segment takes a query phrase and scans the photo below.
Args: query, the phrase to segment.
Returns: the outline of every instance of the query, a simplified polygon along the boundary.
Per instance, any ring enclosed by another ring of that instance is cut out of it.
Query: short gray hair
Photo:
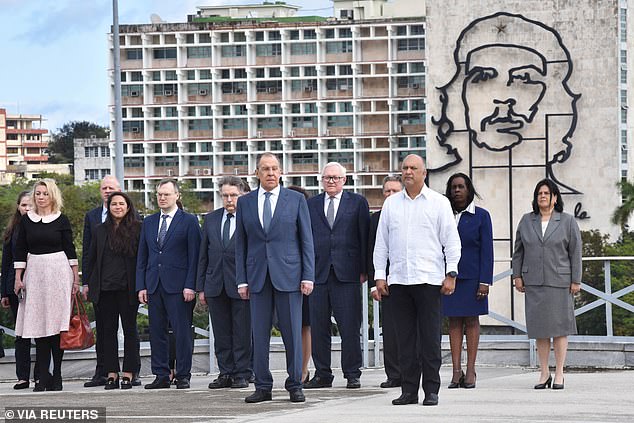
[[[221,188],[226,185],[237,187],[240,192],[240,193],[244,193],[245,184],[241,178],[234,176],[223,176],[219,181],[219,189],[223,189]]]
[[[340,175],[346,177],[346,172],[347,172],[346,168],[338,162],[329,162],[323,167],[322,172],[322,176],[326,168],[331,167],[337,167],[339,168],[342,175]]]
[[[385,188],[386,183],[391,182],[399,182],[402,186],[402,179],[400,175],[389,175],[384,178],[382,183],[382,187]]]
[[[177,180],[172,178],[167,178],[159,181],[156,187],[157,190],[164,185],[168,184],[169,183],[173,184],[174,189],[176,193],[179,193],[179,186]]]

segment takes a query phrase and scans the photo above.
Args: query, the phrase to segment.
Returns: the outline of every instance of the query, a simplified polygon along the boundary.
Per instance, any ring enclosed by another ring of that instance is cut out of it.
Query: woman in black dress
[[[15,272],[13,267],[15,246],[17,239],[19,226],[22,216],[26,214],[31,208],[31,191],[22,191],[18,197],[16,210],[5,230],[3,246],[1,277],[1,303],[3,308],[11,308],[14,319],[14,324],[17,317],[19,300],[14,291]],[[31,342],[29,338],[16,337],[15,344],[16,375],[18,380],[14,387],[17,390],[29,388],[29,380],[31,360],[30,356]]]
[[[86,278],[89,288],[88,295],[91,302],[99,305],[96,319],[101,320],[104,334],[98,334],[104,338],[104,366],[108,374],[105,390],[119,389],[130,389],[133,373],[139,368],[139,346],[136,320],[138,305],[136,290],[136,261],[141,225],[130,197],[123,192],[112,192],[107,201],[107,216],[105,222],[97,227],[90,246]],[[124,350],[123,375],[120,382],[119,375],[118,340],[117,335],[119,318],[121,318],[124,335]]]
[[[74,246],[70,221],[60,211],[63,206],[62,194],[53,179],[42,179],[35,184],[32,193],[33,207],[21,221],[14,255],[15,280],[14,291],[20,299],[16,321],[16,335],[25,338],[35,338],[39,382],[33,391],[62,391],[61,366],[63,355],[60,345],[60,332],[68,330],[71,312],[71,297],[77,293],[79,288],[78,262]],[[52,376],[48,371],[52,354],[54,367]]]

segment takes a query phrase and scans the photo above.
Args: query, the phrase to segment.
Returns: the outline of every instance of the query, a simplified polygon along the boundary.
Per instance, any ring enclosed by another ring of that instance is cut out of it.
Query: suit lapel
[[[152,241],[154,246],[158,247],[158,236],[160,216],[161,214],[160,212],[146,218],[143,223],[143,225],[147,225],[148,228],[147,233],[149,237],[150,237]]]
[[[183,217],[184,216],[184,212],[182,210],[178,209],[168,228],[163,245],[166,245],[171,237],[176,228],[176,225],[178,225],[180,221]]]
[[[538,214],[534,214],[532,215],[533,223],[532,225],[540,241],[543,242],[542,228],[541,223],[541,216],[538,212]]]
[[[325,227],[326,227],[330,229],[330,226],[328,222],[324,211],[325,197],[326,193],[322,193],[317,196],[315,200],[313,200],[312,205],[315,209],[315,213],[320,217]]]
[[[271,232],[279,219],[279,215],[283,212],[281,211],[285,208],[288,200],[288,193],[284,187],[280,187],[279,195],[272,218],[271,223],[269,228],[269,232]]]
[[[553,211],[544,235],[544,242],[549,239],[550,236],[556,231],[559,226],[561,222],[561,213],[554,211]]]

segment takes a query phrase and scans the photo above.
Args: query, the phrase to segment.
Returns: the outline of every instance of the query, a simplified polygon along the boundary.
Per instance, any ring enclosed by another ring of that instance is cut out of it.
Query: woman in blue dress
[[[493,243],[491,218],[487,210],[475,206],[474,198],[478,195],[469,177],[461,172],[449,177],[446,188],[446,195],[450,200],[455,215],[462,246],[455,291],[452,295],[443,297],[443,313],[449,320],[449,333],[453,370],[453,376],[448,388],[475,388],[476,384],[475,364],[480,334],[479,316],[488,314],[488,295],[493,273]],[[461,366],[461,356],[463,336],[466,332],[467,362],[466,375]]]

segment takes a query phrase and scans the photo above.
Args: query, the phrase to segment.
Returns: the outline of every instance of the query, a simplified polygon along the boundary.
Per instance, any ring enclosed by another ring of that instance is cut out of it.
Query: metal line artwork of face
[[[571,137],[576,127],[577,117],[576,103],[581,95],[572,92],[568,85],[573,66],[569,53],[557,31],[540,22],[528,19],[521,15],[500,12],[472,21],[459,35],[453,55],[456,71],[451,80],[444,86],[437,88],[440,92],[441,116],[431,120],[437,127],[436,139],[447,155],[433,171],[444,170],[461,162],[464,153],[451,144],[451,136],[457,133],[467,133],[469,141],[469,158],[474,147],[496,152],[509,152],[524,142],[542,143],[543,156],[535,167],[544,167],[546,176],[556,181],[567,193],[580,193],[556,179],[552,168],[553,164],[565,162],[569,157],[572,149]]]

